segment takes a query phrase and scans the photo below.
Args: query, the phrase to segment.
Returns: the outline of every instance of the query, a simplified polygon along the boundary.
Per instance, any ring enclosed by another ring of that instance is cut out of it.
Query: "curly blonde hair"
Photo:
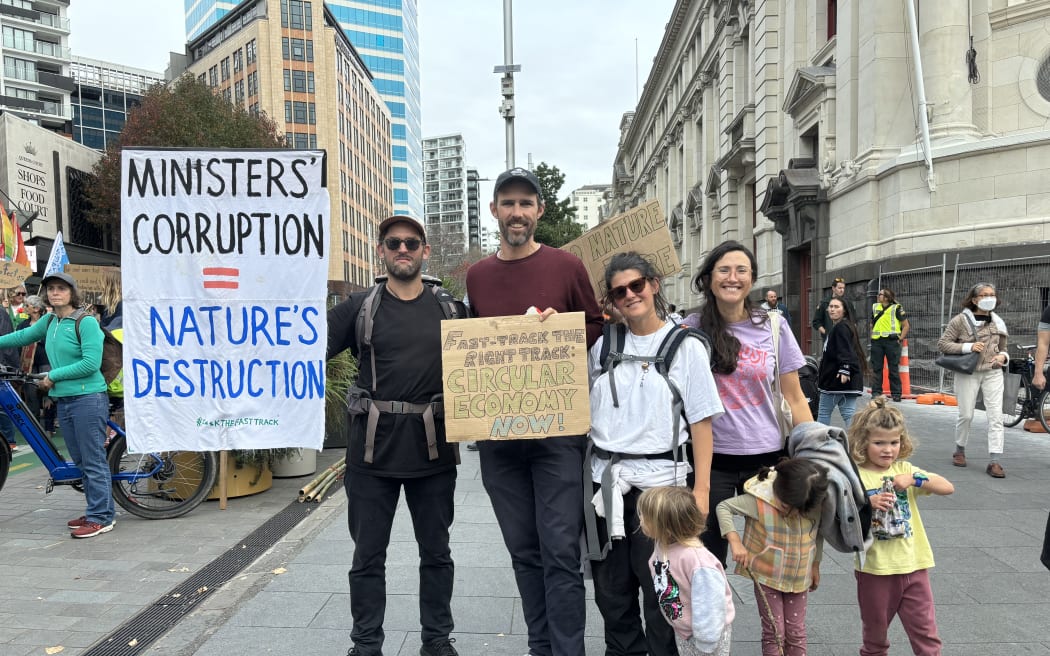
[[[871,431],[877,429],[892,431],[900,430],[900,451],[897,459],[904,459],[910,456],[914,451],[915,443],[908,432],[903,414],[896,407],[892,406],[883,395],[874,399],[865,407],[854,415],[848,433],[851,455],[857,465],[863,465],[868,461],[867,454]]]

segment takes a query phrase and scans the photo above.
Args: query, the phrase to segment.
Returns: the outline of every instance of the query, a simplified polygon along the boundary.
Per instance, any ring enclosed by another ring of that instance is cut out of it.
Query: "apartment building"
[[[61,0],[3,0],[0,4],[0,27],[2,35],[3,76],[0,80],[0,111],[8,112],[47,129],[66,134],[70,134],[72,114],[70,104],[70,94],[75,85],[70,75],[70,51],[68,45],[70,27],[67,13],[69,2]]]
[[[424,187],[424,215],[430,241],[441,249],[441,256],[445,258],[466,253],[471,243],[468,209],[468,176],[465,161],[465,143],[461,134],[450,134],[423,139]]]

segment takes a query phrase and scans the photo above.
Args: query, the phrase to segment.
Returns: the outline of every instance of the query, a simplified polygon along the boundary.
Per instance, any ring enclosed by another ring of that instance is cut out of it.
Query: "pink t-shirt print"
[[[765,399],[764,384],[774,368],[767,366],[767,360],[771,360],[770,354],[742,343],[736,370],[732,376],[716,376],[718,387],[724,408],[728,411],[763,405]]]

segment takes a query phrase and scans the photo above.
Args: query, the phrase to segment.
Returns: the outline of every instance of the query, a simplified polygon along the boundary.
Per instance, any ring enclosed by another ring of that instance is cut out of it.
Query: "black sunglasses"
[[[388,237],[383,240],[384,245],[388,250],[395,251],[399,250],[402,244],[404,244],[408,251],[417,251],[423,242],[417,238],[410,238],[404,239],[393,237]]]
[[[617,301],[621,300],[626,297],[628,289],[636,295],[641,293],[645,288],[648,282],[648,278],[640,277],[624,285],[615,287],[609,290],[609,296],[612,300]]]

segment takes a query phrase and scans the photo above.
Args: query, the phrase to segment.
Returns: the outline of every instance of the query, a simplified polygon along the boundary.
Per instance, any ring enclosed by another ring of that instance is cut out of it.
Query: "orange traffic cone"
[[[899,373],[901,380],[903,398],[914,398],[911,391],[910,380],[910,371],[908,346],[907,339],[902,342],[902,352],[899,367]]]
[[[904,340],[898,369],[902,387],[902,398],[916,398],[911,394],[910,379],[910,371],[907,340]],[[885,391],[891,391],[889,380],[889,370],[888,363],[884,358],[882,389]]]

